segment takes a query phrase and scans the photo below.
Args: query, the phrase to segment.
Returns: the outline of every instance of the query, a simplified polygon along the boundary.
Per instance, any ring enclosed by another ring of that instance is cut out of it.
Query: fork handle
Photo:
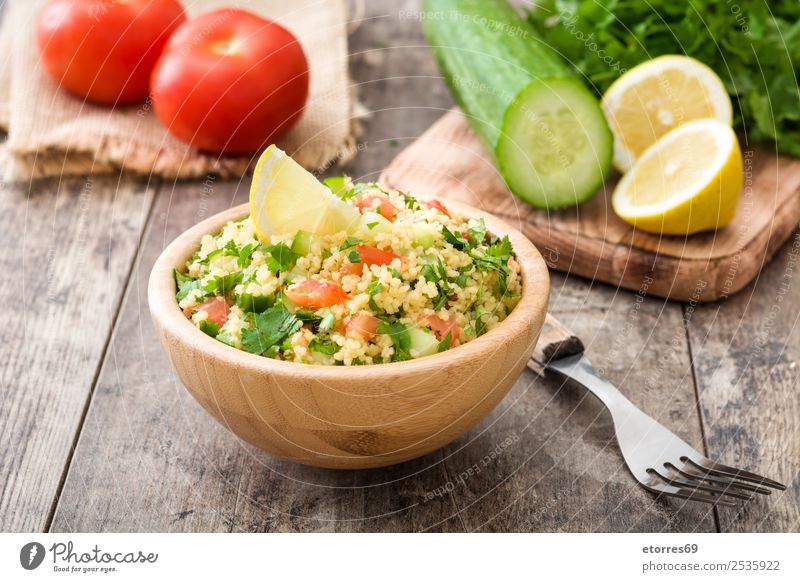
[[[558,359],[569,356],[580,354],[584,352],[584,346],[581,340],[564,325],[554,317],[548,313],[538,341],[531,357],[543,366],[552,359]]]

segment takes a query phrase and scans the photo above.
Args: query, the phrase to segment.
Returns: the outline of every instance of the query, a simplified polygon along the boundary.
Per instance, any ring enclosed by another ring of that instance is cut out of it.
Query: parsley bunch
[[[632,2],[624,0],[537,0],[528,17],[541,38],[530,42],[542,42],[557,49],[598,93],[602,94],[616,78],[639,63],[664,54],[686,54],[710,66],[721,78],[733,101],[737,124],[746,134],[749,142],[775,141],[780,152],[800,158],[800,96],[798,85],[800,3],[796,1],[738,0],[734,2],[713,2],[706,0],[650,0],[646,2]]]

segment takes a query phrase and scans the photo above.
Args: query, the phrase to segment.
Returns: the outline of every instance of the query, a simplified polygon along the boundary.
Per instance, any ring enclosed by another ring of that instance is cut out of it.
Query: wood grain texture
[[[342,469],[357,469],[381,467],[416,458],[437,450],[469,429],[499,403],[529,360],[545,318],[550,293],[547,267],[537,249],[520,233],[492,215],[461,204],[450,204],[455,213],[483,220],[491,234],[509,239],[521,270],[522,288],[520,301],[497,328],[455,349],[423,358],[371,366],[313,366],[267,358],[230,348],[199,331],[178,307],[173,272],[185,269],[186,262],[198,251],[202,237],[220,232],[227,223],[249,215],[248,203],[221,212],[190,228],[172,241],[155,262],[149,279],[148,302],[155,330],[180,379],[197,401],[216,419],[246,441],[280,457],[313,466]]]
[[[551,360],[574,355],[581,353],[585,350],[583,343],[576,335],[553,316],[548,314],[531,358],[536,361],[537,367],[541,370],[541,365],[545,364]]]
[[[763,149],[744,150],[745,184],[735,219],[725,228],[715,233],[705,233],[687,237],[658,236],[635,230],[616,216],[611,208],[610,197],[616,179],[608,181],[595,198],[577,208],[553,211],[535,209],[517,200],[504,185],[491,160],[459,110],[454,109],[437,122],[424,136],[401,153],[384,172],[385,181],[398,189],[411,192],[426,191],[447,199],[454,199],[493,212],[524,232],[542,251],[551,268],[636,291],[643,276],[652,276],[649,294],[687,301],[710,301],[733,294],[752,280],[794,230],[800,220],[800,161],[774,155]]]
[[[480,475],[457,482],[452,492],[468,531],[715,531],[712,508],[671,499],[657,499],[637,485],[629,474],[615,441],[611,418],[601,403],[587,392],[547,376],[540,378],[528,370],[496,411],[469,434],[445,449],[448,475],[461,476],[473,466],[481,469]],[[588,358],[600,372],[636,404],[695,447],[703,451],[703,441],[696,406],[688,348],[682,327],[680,306],[641,294],[634,295],[558,275],[553,275],[551,313],[584,341]]]
[[[0,190],[0,232],[4,233],[0,268],[5,275],[0,290],[0,296],[10,319],[0,330],[2,350],[2,402],[0,416],[0,531],[40,531],[46,527],[114,320],[152,199],[152,189],[127,179],[101,181],[91,178],[42,182],[26,194],[8,184]]]
[[[172,238],[207,216],[246,200],[247,184],[186,183],[159,195],[124,302],[53,522],[53,531],[714,531],[716,522],[706,506],[652,498],[628,476],[614,441],[610,418],[598,402],[583,392],[525,371],[499,407],[473,430],[447,448],[417,460],[378,470],[343,472],[309,468],[281,461],[240,441],[206,414],[171,373],[168,363],[150,325],[146,304],[146,280],[155,258]],[[766,318],[773,300],[748,302],[749,289],[728,303],[682,306],[652,298],[648,275],[639,274],[634,294],[555,273],[551,312],[585,341],[591,361],[634,402],[700,450],[704,451],[684,323],[687,316],[705,404],[715,389],[724,395],[729,386],[705,375],[738,331],[744,304],[753,319]],[[419,9],[417,1],[370,0],[362,26],[351,37],[351,72],[359,86],[359,97],[372,114],[363,121],[365,132],[353,166],[329,169],[329,175],[345,171],[359,179],[374,179],[399,152],[453,105],[421,37],[418,20],[399,17],[400,12]],[[703,405],[707,430],[716,425],[716,451],[728,462],[743,461],[730,447],[750,448],[762,459],[775,459],[775,465],[752,462],[751,467],[789,482],[797,472],[797,385],[793,358],[778,362],[783,384],[774,393],[749,391],[728,404]],[[720,514],[724,529],[760,527],[777,530],[797,528],[796,499],[772,512],[767,500],[742,516]],[[761,350],[759,374],[770,367],[775,348],[797,338],[797,326],[783,320]],[[781,318],[796,316],[800,305],[795,293],[782,303]],[[730,446],[719,427],[734,425],[741,429]],[[735,371],[737,359],[729,352],[721,363]],[[774,295],[774,276],[761,292]],[[782,427],[776,435],[763,434],[767,427]],[[787,411],[780,409],[776,399],[785,398]],[[552,249],[541,249],[553,263]],[[714,348],[704,360],[701,350]]]
[[[789,489],[732,511],[720,511],[720,524],[723,531],[746,532],[800,532],[800,474],[797,469],[800,456],[800,317],[800,231],[797,231],[755,283],[723,304],[704,305],[685,312],[691,342],[709,457],[718,458],[724,463],[757,472],[786,484]]]

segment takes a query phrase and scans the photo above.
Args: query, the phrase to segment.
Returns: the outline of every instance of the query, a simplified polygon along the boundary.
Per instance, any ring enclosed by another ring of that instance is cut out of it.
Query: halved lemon
[[[724,227],[734,218],[743,180],[742,156],[737,138],[730,126],[713,118],[686,123],[668,133],[646,151],[627,174],[622,177],[612,196],[612,204],[615,211],[622,219],[642,230],[662,234],[684,235]]]
[[[250,211],[257,235],[264,240],[272,234],[292,234],[300,230],[320,235],[327,235],[354,229],[358,223],[360,215],[357,209],[338,198],[316,178],[275,145],[271,145],[262,154],[256,166],[250,188]]]
[[[621,172],[628,171],[643,153],[662,136],[682,124],[696,119],[713,118],[728,125],[732,125],[732,107],[730,99],[720,78],[706,65],[690,57],[675,55],[665,55],[640,64],[624,74],[611,85],[601,100],[601,105],[614,135],[614,165]]]

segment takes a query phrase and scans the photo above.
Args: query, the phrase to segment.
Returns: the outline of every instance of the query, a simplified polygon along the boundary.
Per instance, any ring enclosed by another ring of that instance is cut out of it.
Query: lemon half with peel
[[[629,172],[622,177],[612,196],[612,205],[616,213],[625,221],[644,231],[662,234],[683,235],[720,228],[728,224],[734,217],[743,181],[742,155],[736,135],[728,124],[712,119],[704,119],[686,123],[668,133],[646,151]]]
[[[680,55],[665,55],[640,64],[624,74],[609,87],[601,101],[601,106],[614,136],[614,166],[621,172],[627,172],[642,154],[661,137],[676,127],[695,119],[714,118],[728,125],[732,125],[732,104],[723,83],[713,70],[696,59]]]
[[[359,222],[360,215],[357,209],[338,198],[324,185],[283,151],[271,144],[262,154],[256,165],[250,189],[250,212],[257,236],[264,241],[272,234],[293,234],[300,230],[320,235],[328,235],[343,231],[352,231]]]

